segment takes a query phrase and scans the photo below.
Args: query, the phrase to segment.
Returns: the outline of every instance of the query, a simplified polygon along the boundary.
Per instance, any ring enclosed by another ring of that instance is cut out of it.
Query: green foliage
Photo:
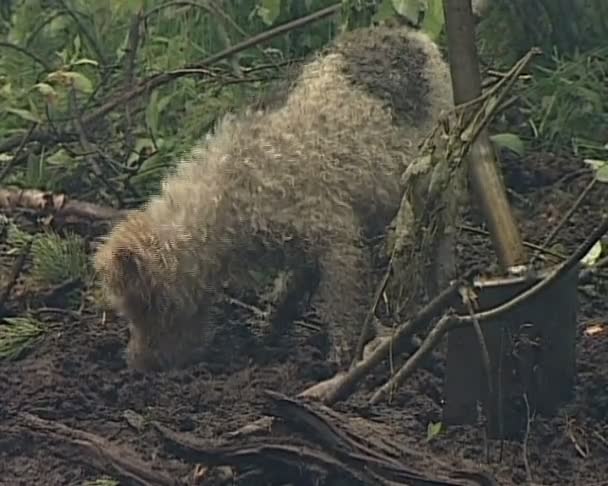
[[[533,135],[548,149],[557,150],[561,147],[566,147],[582,156],[591,157],[601,157],[606,155],[606,135],[605,128],[608,122],[608,50],[604,43],[604,47],[566,58],[555,54],[548,65],[535,67],[531,81],[521,92],[525,105],[524,113],[528,116]]]
[[[16,317],[12,318],[4,318],[0,324],[0,359],[5,360],[14,360],[19,358],[23,352],[35,345],[43,336],[45,332],[44,326],[38,321],[30,317]]]
[[[306,55],[325,44],[336,32],[336,18],[326,20],[248,49],[209,68],[200,65],[201,60],[273,26],[333,4],[336,0],[233,0],[222,2],[164,2],[160,0],[105,0],[97,2],[82,0],[63,0],[56,2],[41,0],[22,0],[14,5],[6,31],[0,31],[0,93],[0,137],[23,136],[33,124],[58,136],[63,143],[29,144],[26,155],[9,175],[7,182],[20,186],[67,192],[74,196],[130,205],[141,202],[149,193],[157,190],[160,178],[182,153],[209,130],[223,113],[238,109],[256,99],[272,79],[282,76],[285,60]],[[177,79],[131,97],[129,104],[121,103],[102,116],[89,121],[87,117],[100,106],[114,102],[118,96],[154,76],[185,68],[192,69],[186,75],[178,74]]]
[[[288,33],[258,46],[252,47],[209,67],[200,64],[203,59],[272,27],[335,4],[337,0],[227,0],[223,2],[165,2],[161,0],[59,0],[22,0],[12,3],[0,21],[0,147],[11,136],[18,140],[34,127],[49,134],[41,143],[28,143],[3,183],[70,194],[75,197],[129,207],[140,203],[157,190],[162,176],[192,145],[209,131],[224,112],[234,111],[272,92],[271,81],[286,76],[284,67],[290,59],[300,59],[326,44],[340,30],[379,21],[416,24],[437,40],[444,26],[442,0],[342,0],[342,14]],[[606,45],[608,11],[604,0],[576,2],[559,10],[548,0],[494,0],[488,17],[481,22],[481,53],[499,68],[509,65],[534,43],[546,48],[547,59],[522,92],[532,134],[548,148],[568,146],[586,156],[604,159],[602,132],[607,120],[606,49],[587,50],[591,46]],[[176,79],[142,90],[124,101],[116,102],[123,94],[165,72]],[[502,139],[502,145],[519,153],[522,143]],[[541,12],[539,24],[529,25],[530,12]],[[89,117],[107,103],[115,105],[96,118]],[[516,132],[510,126],[503,131]],[[10,152],[20,144],[13,143]]]
[[[596,180],[603,183],[608,183],[608,160],[585,159],[584,162],[591,166],[594,171]]]
[[[603,147],[606,142],[604,127],[608,121],[608,34],[608,3],[604,0],[491,0],[489,10],[479,24],[478,37],[481,57],[495,68],[507,68],[534,46],[542,48],[544,54],[531,69],[531,81],[518,90],[524,101],[523,114],[527,117],[529,132],[539,148],[553,151],[568,150],[585,157],[604,157],[607,150]]]
[[[426,440],[430,441],[435,438],[440,434],[443,429],[443,424],[440,422],[429,422],[427,426],[427,435]]]
[[[504,67],[512,64],[533,46],[541,48],[546,54],[551,55],[555,49],[562,55],[568,56],[604,45],[608,37],[608,2],[600,0],[490,0],[489,10],[480,23],[479,29],[480,37],[480,50],[487,58],[499,63]]]
[[[90,267],[83,240],[80,236],[73,234],[68,234],[64,237],[51,232],[38,236],[33,242],[31,251],[33,259],[32,276],[39,283],[45,285],[58,285],[72,279],[79,279],[85,282],[90,276]]]
[[[6,240],[11,249],[9,253],[17,253],[21,252],[25,245],[29,243],[33,238],[33,236],[26,232],[22,230],[13,222],[9,220],[6,224]]]
[[[525,152],[525,143],[518,135],[510,133],[501,133],[490,136],[493,143],[500,148],[504,148],[509,150],[520,156],[523,156]]]
[[[588,267],[591,267],[595,265],[603,254],[604,246],[600,240],[595,243],[587,254],[581,260],[582,264]]]

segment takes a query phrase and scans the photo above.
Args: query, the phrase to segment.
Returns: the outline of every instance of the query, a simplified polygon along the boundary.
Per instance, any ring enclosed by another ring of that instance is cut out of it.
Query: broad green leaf
[[[74,88],[81,92],[89,94],[93,91],[93,86],[91,81],[87,77],[80,73],[76,72],[70,72],[69,77],[71,81]]]
[[[34,90],[35,89],[41,94],[48,97],[52,96],[56,96],[57,94],[55,90],[50,84],[46,83],[38,83],[33,86]]]
[[[281,0],[262,0],[258,9],[258,15],[266,25],[272,25],[278,17],[280,13],[281,7]]]
[[[73,86],[77,90],[88,94],[93,91],[93,86],[91,81],[83,74],[73,71],[64,71],[62,70],[51,73],[47,76],[47,79],[52,82],[57,82],[65,86]]]
[[[76,35],[73,42],[74,52],[74,56],[78,56],[80,54],[81,44],[81,40],[79,35]]]
[[[597,262],[600,257],[602,253],[602,245],[601,241],[597,241],[590,250],[580,261],[586,266],[593,266]]]
[[[594,169],[596,179],[600,182],[607,183],[608,181],[608,161],[604,160],[594,159],[584,159],[584,162],[592,167],[593,171]]]
[[[602,167],[598,169],[596,173],[596,177],[598,181],[604,183],[608,183],[608,164],[607,164]]]
[[[426,12],[427,8],[427,2],[424,0],[392,0],[392,4],[394,9],[399,15],[404,17],[411,21],[412,23],[417,24],[419,17],[420,12]]]
[[[90,59],[85,58],[74,61],[72,64],[73,66],[84,65],[90,65],[98,67],[97,66],[100,64],[96,61],[91,59]]]
[[[607,161],[595,159],[584,159],[584,162],[589,165],[596,171],[603,167],[607,165]]]
[[[41,119],[34,113],[28,110],[13,108],[6,108],[5,111],[13,114],[23,119],[31,122],[40,123]]]
[[[523,156],[525,152],[525,147],[524,143],[520,137],[515,134],[509,133],[500,133],[502,134],[497,134],[490,137],[493,142],[498,146],[510,150],[520,156]]]
[[[381,4],[373,18],[374,22],[381,22],[391,18],[395,16],[395,10],[393,6],[393,0],[383,0]]]
[[[72,156],[68,152],[62,148],[60,149],[52,155],[46,158],[46,163],[60,167],[70,165],[73,160]]]
[[[46,102],[51,105],[55,103],[58,98],[58,94],[52,86],[47,83],[38,83],[33,86],[33,88],[46,98]]]
[[[9,82],[4,83],[0,88],[0,95],[1,95],[6,98],[10,98],[12,94],[12,84]]]
[[[436,437],[441,431],[442,429],[442,424],[441,422],[433,423],[435,422],[430,422],[427,427],[427,441],[429,441]]]
[[[443,0],[428,0],[427,5],[427,10],[421,27],[433,40],[437,40],[444,26],[444,19]]]

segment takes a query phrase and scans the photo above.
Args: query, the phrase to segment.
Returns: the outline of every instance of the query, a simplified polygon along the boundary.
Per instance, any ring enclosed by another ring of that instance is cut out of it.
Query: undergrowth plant
[[[31,242],[30,252],[31,258],[31,265],[25,274],[28,285],[41,289],[48,289],[72,282],[78,284],[66,291],[68,303],[76,305],[80,302],[80,286],[89,284],[92,280],[93,272],[86,250],[84,239],[80,236],[69,232],[63,236],[51,231],[31,235],[12,222],[8,222],[6,234],[6,242],[9,247],[9,253],[17,254],[21,252],[25,245]]]
[[[35,237],[31,250],[33,263],[31,273],[32,277],[42,285],[58,285],[67,281],[76,279],[87,281],[91,274],[89,260],[82,237],[70,233],[64,236],[49,232]]]
[[[41,0],[17,0],[12,2],[0,33],[0,133],[0,153],[10,138],[26,136],[30,128],[48,133],[37,143],[30,143],[4,181],[19,186],[66,192],[74,196],[122,206],[136,205],[157,189],[160,178],[179,156],[208,131],[223,113],[240,108],[254,99],[271,79],[281,76],[287,60],[303,56],[327,42],[335,32],[335,21],[331,19],[246,50],[211,67],[200,66],[185,73],[181,70],[196,65],[203,59],[274,25],[333,4],[332,0],[233,0],[221,2],[163,2],[159,0],[107,0],[96,2],[84,0],[63,0],[56,2]],[[95,118],[90,115],[124,93],[160,74],[175,72],[175,79],[136,96]]]
[[[608,117],[608,3],[604,0],[489,0],[489,9],[478,28],[478,39],[481,56],[485,64],[495,69],[507,68],[533,46],[543,49],[543,56],[536,59],[530,70],[530,80],[520,85],[517,92],[523,101],[522,113],[527,119],[520,127],[520,135],[530,138],[538,149],[554,151],[565,151],[585,157],[606,157],[608,138],[605,128]]]
[[[29,349],[37,343],[43,336],[46,331],[44,325],[35,319],[29,316],[27,317],[19,317],[5,318],[0,321],[0,360],[14,360],[19,358],[23,352]]]

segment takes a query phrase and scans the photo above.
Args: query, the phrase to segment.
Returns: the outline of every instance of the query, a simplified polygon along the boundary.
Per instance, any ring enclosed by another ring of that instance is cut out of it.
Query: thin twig
[[[286,23],[252,37],[210,56],[195,64],[184,66],[183,70],[178,70],[174,73],[163,73],[151,76],[141,81],[136,87],[113,98],[103,104],[82,119],[82,124],[88,125],[133,99],[183,76],[192,69],[208,68],[211,64],[215,64],[249,48],[259,45],[292,30],[298,29],[337,14],[341,8],[341,3],[337,3],[306,16]],[[10,151],[20,143],[21,137],[10,137],[0,143],[0,152]],[[47,131],[34,131],[31,136],[31,140],[39,140],[54,137]]]
[[[472,320],[474,330],[477,337],[480,349],[482,367],[486,378],[487,392],[487,396],[490,397],[493,395],[493,390],[492,371],[489,351],[488,350],[487,343],[479,322],[475,317],[475,312],[472,301],[473,295],[473,290],[465,287],[463,291],[468,293],[463,299],[469,315]],[[489,440],[485,440],[486,463],[490,462]],[[486,421],[485,433],[486,439],[489,434],[489,421]]]
[[[594,177],[585,188],[574,203],[559,222],[553,229],[542,244],[542,248],[546,249],[553,240],[560,230],[562,229],[582,203],[585,198],[593,188],[598,178]],[[538,256],[538,251],[532,258],[530,264],[532,264]]]
[[[553,285],[571,271],[589,251],[597,241],[599,241],[608,230],[608,216],[596,229],[572,254],[566,261],[551,272],[543,279],[528,289],[507,302],[486,311],[478,313],[471,317],[452,314],[447,314],[437,323],[424,340],[419,348],[407,361],[398,372],[394,375],[379,389],[374,394],[370,400],[370,404],[376,404],[389,395],[391,391],[403,383],[417,368],[420,362],[426,355],[434,349],[445,334],[453,329],[472,326],[475,319],[480,323],[486,323],[514,310],[535,296]]]
[[[544,246],[535,244],[530,242],[524,241],[523,245],[542,254],[543,253],[550,256],[554,257],[560,260],[565,260],[566,256],[560,253],[550,249],[544,247]],[[459,224],[458,228],[471,233],[475,233],[484,236],[488,236],[491,234],[489,232],[483,229],[476,227],[464,224]]]
[[[528,445],[532,419],[531,415],[531,411],[527,394],[523,393],[523,398],[526,408],[526,425],[525,432],[523,440],[522,449],[522,453],[524,465],[525,468],[527,481],[529,485],[533,485],[533,479],[528,457]]]
[[[15,153],[11,159],[7,163],[0,172],[0,183],[4,180],[9,173],[17,162],[24,148],[38,124],[35,122],[30,125],[28,130],[21,139],[21,141]]]

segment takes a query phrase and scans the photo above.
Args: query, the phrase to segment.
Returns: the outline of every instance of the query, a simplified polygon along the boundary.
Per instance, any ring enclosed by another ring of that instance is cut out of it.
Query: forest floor
[[[53,329],[21,360],[0,362],[0,485],[78,485],[113,473],[99,470],[76,445],[31,429],[23,419],[24,412],[101,436],[149,461],[154,469],[181,479],[195,468],[166,450],[155,429],[138,425],[132,417],[143,417],[212,443],[261,416],[267,401],[264,390],[270,389],[292,397],[316,382],[329,376],[330,371],[315,347],[314,339],[277,349],[266,349],[246,333],[235,331],[218,350],[216,360],[182,370],[144,376],[126,368],[123,353],[128,337],[124,321],[91,307],[77,314],[61,309],[41,311],[38,316]],[[599,274],[579,288],[576,397],[556,418],[536,417],[531,423],[527,446],[527,457],[533,482],[542,485],[608,485],[608,304],[606,275]],[[504,442],[501,460],[498,456],[499,442],[490,442],[491,460],[487,465],[485,437],[481,426],[452,426],[427,442],[428,423],[441,421],[444,361],[440,359],[427,363],[397,391],[392,403],[375,408],[372,420],[400,444],[456,465],[474,463],[495,474],[499,484],[525,484],[526,476],[521,442]],[[540,244],[585,188],[592,176],[581,160],[545,154],[530,154],[523,160],[504,159],[503,168],[511,199],[526,241]],[[608,206],[608,186],[598,183],[556,239],[568,253],[583,241],[596,226]],[[495,260],[487,236],[463,230],[458,247],[461,269],[489,265]],[[356,416],[356,406],[370,396],[376,379],[364,381],[359,391],[338,409]],[[604,331],[593,334],[585,332],[591,325],[605,325]],[[23,307],[14,296],[10,304],[13,313]],[[466,224],[479,227],[479,217],[472,214]]]

